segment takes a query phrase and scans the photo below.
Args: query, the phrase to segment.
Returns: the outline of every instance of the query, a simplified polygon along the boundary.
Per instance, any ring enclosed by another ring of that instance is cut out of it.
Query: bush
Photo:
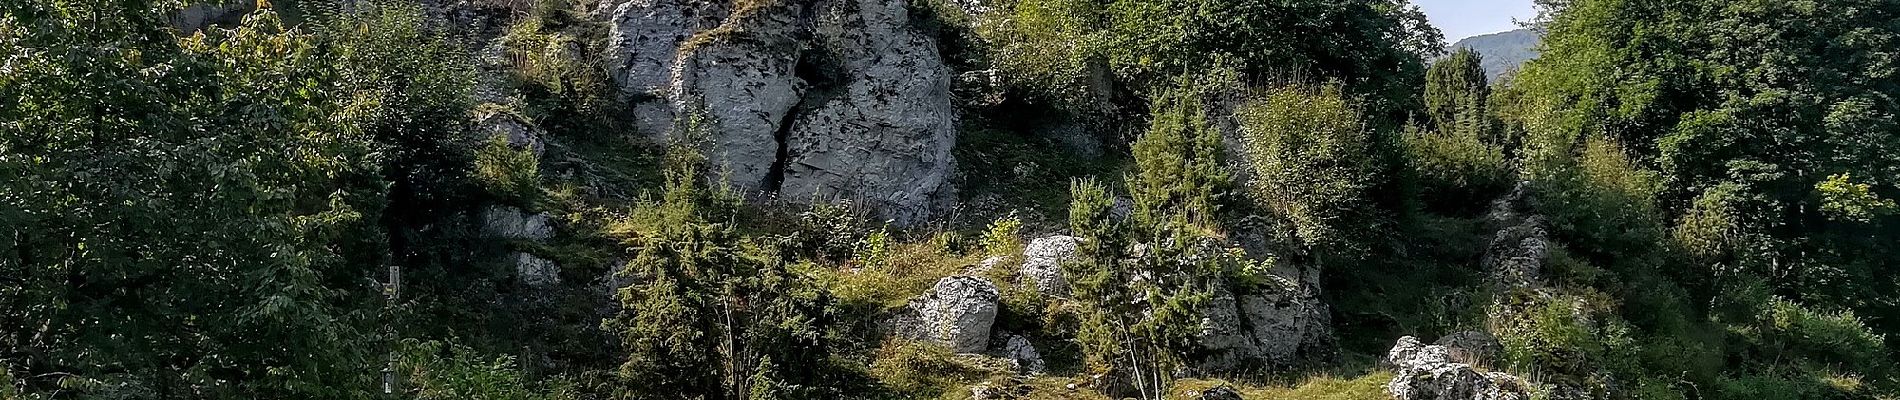
[[[1502,148],[1484,142],[1478,133],[1470,130],[1456,130],[1445,132],[1428,132],[1412,126],[1401,139],[1420,191],[1421,200],[1429,209],[1454,211],[1461,214],[1480,211],[1489,204],[1489,200],[1503,193],[1510,188],[1513,173]]]
[[[474,178],[490,193],[506,199],[524,203],[532,202],[540,191],[539,182],[539,159],[530,149],[515,149],[505,135],[494,135],[477,152],[475,158]]]
[[[1243,106],[1238,112],[1245,135],[1246,147],[1255,175],[1251,190],[1258,204],[1290,224],[1293,233],[1306,247],[1333,254],[1355,255],[1363,251],[1360,233],[1381,222],[1371,204],[1369,191],[1380,179],[1372,146],[1372,136],[1357,107],[1336,84],[1316,87],[1288,86],[1271,90]]]

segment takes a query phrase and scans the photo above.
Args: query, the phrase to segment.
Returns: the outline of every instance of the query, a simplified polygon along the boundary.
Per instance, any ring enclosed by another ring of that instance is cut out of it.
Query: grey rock
[[[802,201],[859,201],[901,226],[923,221],[954,199],[951,150],[956,140],[957,112],[950,92],[953,75],[940,56],[934,39],[912,27],[907,0],[827,0],[803,2],[764,2],[728,10],[725,3],[706,0],[625,0],[614,8],[608,62],[615,80],[630,103],[640,132],[665,136],[691,132],[709,160],[735,188],[754,193],[777,192],[781,198]]]
[[[1542,217],[1526,212],[1530,195],[1528,182],[1518,184],[1510,194],[1494,202],[1486,216],[1487,222],[1497,230],[1488,245],[1480,266],[1489,272],[1494,284],[1506,288],[1538,288],[1542,268],[1549,255],[1549,235]]]
[[[170,18],[172,27],[178,31],[187,33],[195,31],[217,24],[229,24],[239,22],[245,14],[255,9],[257,2],[253,0],[226,0],[221,2],[217,1],[196,2],[180,10]]]
[[[478,109],[475,121],[479,140],[486,140],[491,137],[498,136],[505,138],[511,147],[517,150],[529,150],[538,157],[545,153],[545,132],[533,123],[503,106],[490,104]]]
[[[768,181],[779,158],[779,132],[805,89],[805,83],[795,75],[799,45],[792,39],[798,28],[797,10],[787,5],[766,5],[733,15],[726,23],[730,26],[701,33],[682,46],[673,77],[671,98],[684,123],[701,125],[676,128],[675,131],[697,131],[710,137],[694,137],[713,166],[736,188],[748,192],[773,189]],[[695,120],[691,115],[704,115],[704,121]]]
[[[1483,372],[1467,364],[1454,362],[1450,350],[1443,346],[1421,344],[1414,336],[1401,337],[1389,352],[1386,361],[1396,369],[1393,379],[1387,384],[1387,389],[1397,400],[1432,400],[1455,399],[1484,400],[1526,400],[1530,399],[1527,382],[1520,378],[1499,372]]]
[[[544,240],[554,237],[554,232],[551,222],[551,216],[545,213],[539,213],[531,214],[521,209],[510,206],[491,206],[483,211],[483,222],[482,229],[484,233],[493,237],[508,239],[533,240]]]
[[[1211,353],[1200,363],[1202,368],[1218,371],[1235,371],[1263,366],[1280,367],[1291,366],[1312,350],[1324,347],[1330,339],[1330,319],[1328,309],[1315,293],[1302,289],[1292,281],[1276,276],[1277,284],[1254,288],[1246,293],[1236,293],[1225,285],[1217,285],[1203,312],[1202,343]]]
[[[979,353],[987,348],[990,340],[991,330],[998,312],[1000,296],[997,287],[984,279],[966,276],[953,276],[940,279],[930,291],[911,301],[906,315],[899,318],[896,328],[900,336],[912,339],[939,343],[958,353]]]
[[[729,2],[708,0],[625,0],[617,2],[603,2],[603,8],[609,9],[610,32],[604,61],[623,98],[632,106],[636,130],[648,137],[660,137],[672,132],[675,110],[669,99],[673,89],[673,79],[682,46],[697,34],[717,27],[729,16]]]
[[[790,129],[781,196],[788,198],[844,199],[861,201],[902,226],[922,221],[953,197],[951,150],[956,143],[957,112],[950,93],[951,74],[931,38],[911,28],[908,0],[831,0],[817,5],[813,49],[819,56],[804,62],[842,71],[844,84],[815,91]]]
[[[1025,247],[1024,262],[1019,272],[1022,280],[1026,283],[1034,284],[1037,290],[1046,297],[1067,297],[1070,293],[1070,286],[1062,270],[1062,265],[1074,259],[1081,239],[1069,236],[1058,235],[1034,239]]]
[[[1194,392],[1189,394],[1189,398],[1195,400],[1242,400],[1243,398],[1240,393],[1231,386],[1222,385],[1211,388]]]
[[[523,252],[514,252],[510,256],[515,268],[518,279],[523,283],[532,286],[547,286],[560,284],[560,268],[555,262]]]
[[[1012,360],[1017,364],[1019,372],[1032,375],[1042,374],[1046,369],[1046,364],[1033,344],[1025,337],[1019,335],[1009,334],[1002,341],[1002,346],[999,350],[1000,357]]]

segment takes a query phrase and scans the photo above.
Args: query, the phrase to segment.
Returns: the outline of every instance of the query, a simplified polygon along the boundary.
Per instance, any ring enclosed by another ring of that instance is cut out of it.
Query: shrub
[[[1502,148],[1486,143],[1476,131],[1462,129],[1443,132],[1428,132],[1412,126],[1401,140],[1412,170],[1416,177],[1422,200],[1430,209],[1476,212],[1489,204],[1488,200],[1510,189],[1512,172]]]
[[[1024,246],[1020,231],[1023,224],[1022,220],[1014,214],[994,221],[990,225],[979,240],[979,246],[984,249],[985,254],[992,255],[1003,255],[1020,254]]]
[[[515,149],[505,135],[494,135],[477,152],[475,158],[474,178],[489,192],[504,198],[524,202],[533,201],[539,192],[539,159],[530,149]]]
[[[1245,133],[1246,148],[1255,173],[1252,192],[1257,202],[1272,213],[1290,224],[1295,237],[1308,247],[1335,254],[1354,254],[1360,252],[1357,234],[1378,223],[1376,212],[1368,202],[1369,191],[1380,179],[1372,150],[1371,135],[1357,107],[1336,84],[1316,87],[1287,86],[1267,91],[1264,95],[1244,105],[1238,112]]]

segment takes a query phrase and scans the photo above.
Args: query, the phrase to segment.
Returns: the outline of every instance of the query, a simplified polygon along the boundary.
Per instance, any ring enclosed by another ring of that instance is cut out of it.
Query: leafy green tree
[[[168,11],[143,2],[93,3],[25,1],[0,4],[0,54],[9,65],[0,77],[0,172],[9,176],[0,187],[0,221],[8,237],[0,243],[0,267],[7,277],[0,290],[5,367],[23,380],[22,395],[32,399],[60,392],[109,398],[360,398],[372,388],[367,312],[379,293],[367,283],[382,249],[377,225],[385,186],[373,136],[350,121],[376,108],[330,85],[341,79],[315,37],[285,27],[268,9],[247,17],[241,26],[177,38],[162,18]]]
[[[1358,0],[1325,2],[1266,0],[1231,1],[1207,0],[1019,0],[997,11],[981,31],[998,47],[996,59],[1008,76],[1019,77],[1030,90],[1074,104],[1096,102],[1131,93],[1152,97],[1171,90],[1175,77],[1211,70],[1223,63],[1236,66],[1244,76],[1276,78],[1286,75],[1346,82],[1347,90],[1371,98],[1375,110],[1396,112],[1415,103],[1425,58],[1442,52],[1443,36],[1425,22],[1424,14],[1406,0]],[[1112,104],[1080,109],[1086,112],[1111,110]]]
[[[1719,257],[1732,272],[1770,279],[1779,294],[1805,304],[1861,310],[1873,324],[1891,330],[1900,312],[1892,300],[1896,281],[1878,277],[1892,266],[1892,242],[1900,237],[1892,215],[1849,216],[1855,199],[1890,199],[1900,193],[1900,161],[1890,155],[1900,144],[1900,128],[1890,117],[1900,110],[1900,89],[1890,84],[1895,72],[1887,61],[1900,30],[1890,22],[1900,15],[1900,6],[1888,1],[1776,2],[1575,0],[1548,4],[1546,52],[1524,69],[1517,82],[1530,111],[1516,118],[1531,130],[1526,163],[1573,156],[1586,138],[1604,137],[1624,147],[1636,165],[1659,172],[1658,207],[1666,216],[1709,215],[1712,199],[1722,198],[1731,238],[1747,239],[1723,248]],[[1710,218],[1683,219],[1700,225],[1692,229],[1707,231]],[[1853,192],[1864,183],[1868,197],[1835,195]],[[1832,181],[1843,175],[1861,180],[1847,185]]]
[[[1503,129],[1489,108],[1491,90],[1482,66],[1482,55],[1468,49],[1462,49],[1433,64],[1427,72],[1424,95],[1429,128],[1409,127],[1401,140],[1414,182],[1427,209],[1475,212],[1509,188],[1511,172],[1505,152],[1511,145],[1502,133]]]

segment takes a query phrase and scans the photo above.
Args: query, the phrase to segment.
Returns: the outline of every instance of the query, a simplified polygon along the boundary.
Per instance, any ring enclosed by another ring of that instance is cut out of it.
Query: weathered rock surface
[[[611,77],[620,89],[622,96],[633,109],[634,127],[642,136],[657,137],[671,133],[676,115],[670,96],[673,90],[673,76],[682,45],[696,34],[718,27],[730,14],[730,2],[717,0],[628,0],[607,6],[609,26],[608,51],[604,56]]]
[[[1398,400],[1526,400],[1530,398],[1525,381],[1512,375],[1498,372],[1482,372],[1465,363],[1454,362],[1448,348],[1437,345],[1423,345],[1414,336],[1401,337],[1389,352],[1386,360],[1397,370],[1386,389]]]
[[[1280,367],[1293,365],[1306,355],[1327,347],[1330,341],[1330,318],[1327,308],[1313,292],[1302,289],[1294,282],[1275,275],[1276,284],[1263,287],[1248,288],[1247,292],[1237,293],[1226,285],[1218,285],[1204,310],[1202,326],[1202,342],[1212,353],[1200,363],[1202,368],[1219,371],[1234,371],[1265,366]]]
[[[986,349],[990,341],[991,329],[998,312],[1000,296],[997,287],[982,278],[963,276],[953,276],[940,279],[930,291],[911,301],[906,315],[900,316],[895,327],[899,335],[910,339],[937,342],[959,353],[979,353]]]
[[[945,65],[933,39],[912,27],[907,0],[769,0],[731,10],[707,0],[626,0],[614,7],[608,62],[616,82],[633,107],[642,133],[670,135],[699,130],[711,136],[698,138],[707,155],[737,189],[755,192],[776,192],[788,200],[857,200],[902,225],[927,218],[954,194],[950,182],[957,116],[951,91],[952,71]],[[696,115],[705,117],[694,126],[674,126]]]
[[[1243,398],[1239,392],[1230,386],[1223,385],[1203,390],[1193,391],[1188,394],[1188,399],[1197,400],[1242,400]]]
[[[818,76],[820,87],[789,131],[782,195],[791,198],[830,197],[861,200],[902,223],[924,219],[951,189],[951,150],[955,143],[957,118],[950,90],[952,76],[932,40],[910,26],[908,0],[829,0],[816,5],[814,57],[804,61],[825,70],[843,71],[837,76]]]
[[[525,252],[514,252],[510,256],[515,268],[518,279],[523,283],[532,286],[546,286],[559,284],[561,268],[554,262]]]
[[[1527,183],[1520,183],[1511,194],[1495,202],[1487,216],[1487,222],[1497,229],[1481,261],[1481,267],[1489,273],[1492,283],[1501,288],[1541,288],[1541,272],[1549,254],[1550,239],[1544,219],[1527,211],[1528,187]]]
[[[798,105],[807,85],[795,75],[799,44],[792,39],[799,30],[798,9],[789,5],[769,5],[737,12],[720,27],[696,36],[682,46],[673,76],[671,99],[683,123],[705,125],[680,129],[711,136],[697,139],[716,169],[720,169],[735,188],[748,191],[773,190],[775,173],[782,173],[780,136],[794,106]],[[693,121],[689,114],[703,114],[705,121]]]
[[[482,228],[483,232],[492,237],[507,239],[534,240],[545,240],[553,237],[554,233],[549,214],[541,213],[531,214],[514,206],[490,206],[482,212],[483,223]]]
[[[1033,284],[1042,295],[1050,297],[1067,297],[1070,293],[1070,286],[1062,271],[1062,264],[1074,259],[1081,239],[1070,236],[1059,235],[1034,239],[1025,247],[1024,262],[1019,271],[1022,281],[1027,284]]]
[[[1002,335],[1000,347],[995,351],[999,357],[1011,360],[1017,365],[1018,372],[1031,375],[1037,375],[1043,373],[1046,369],[1046,365],[1040,354],[1028,338],[1020,335],[1008,334]]]

